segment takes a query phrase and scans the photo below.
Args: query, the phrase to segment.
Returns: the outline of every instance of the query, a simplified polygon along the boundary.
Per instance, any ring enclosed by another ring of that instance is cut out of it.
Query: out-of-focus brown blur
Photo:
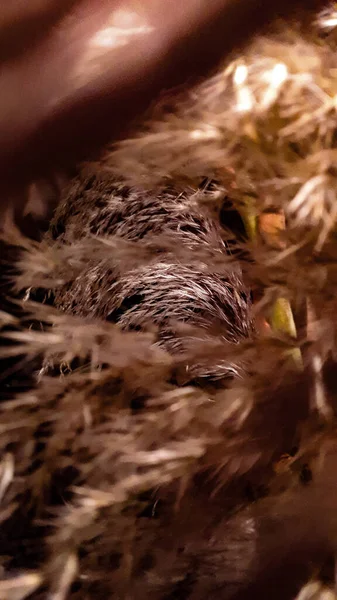
[[[12,0],[0,8],[0,163],[1,167],[0,198],[2,206],[20,195],[19,190],[28,182],[79,160],[90,158],[91,154],[112,138],[124,134],[130,124],[155,98],[160,91],[205,74],[221,58],[276,16],[288,16],[301,5],[323,6],[323,0],[236,0],[32,0]]]

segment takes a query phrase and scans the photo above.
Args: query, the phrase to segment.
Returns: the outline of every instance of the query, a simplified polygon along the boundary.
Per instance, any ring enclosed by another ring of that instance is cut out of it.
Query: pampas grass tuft
[[[270,33],[254,41],[201,85],[178,97],[171,113],[159,106],[135,136],[106,151],[103,160],[81,169],[75,179],[66,184],[49,230],[40,243],[29,240],[8,226],[6,241],[18,250],[12,289],[20,298],[21,313],[0,312],[2,339],[0,358],[28,371],[33,381],[28,390],[7,396],[0,404],[0,599],[8,600],[144,599],[232,599],[329,600],[335,596],[336,516],[336,296],[336,147],[337,103],[336,13],[334,8],[315,17],[305,33],[299,25],[276,25]],[[233,210],[237,212],[245,233],[231,230]],[[3,381],[14,366],[4,368]]]

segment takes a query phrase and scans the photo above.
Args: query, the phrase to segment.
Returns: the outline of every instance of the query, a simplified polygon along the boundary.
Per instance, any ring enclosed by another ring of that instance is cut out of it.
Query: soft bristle
[[[256,39],[209,79],[179,100],[170,113],[159,108],[136,136],[107,151],[104,161],[81,171],[66,190],[49,231],[41,243],[31,242],[8,228],[7,240],[19,249],[14,286],[25,293],[22,318],[0,312],[4,343],[0,357],[34,365],[35,388],[0,403],[1,599],[64,600],[142,598],[191,600],[218,599],[329,600],[335,597],[336,501],[336,308],[336,160],[337,102],[336,13],[333,7],[315,19],[305,34],[297,25],[275,28],[272,34]],[[233,250],[222,205],[230,201],[247,228]]]

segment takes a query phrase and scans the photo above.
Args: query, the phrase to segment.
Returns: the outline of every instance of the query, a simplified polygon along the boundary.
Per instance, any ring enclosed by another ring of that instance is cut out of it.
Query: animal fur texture
[[[336,514],[336,155],[336,14],[333,8],[302,31],[299,24],[276,26],[268,36],[256,40],[189,95],[175,98],[172,111],[160,105],[134,138],[106,151],[98,163],[80,169],[74,180],[66,184],[49,231],[38,243],[8,227],[7,241],[19,250],[13,289],[23,295],[22,314],[3,312],[3,359],[12,359],[35,379],[29,390],[10,395],[0,404],[1,600],[159,599],[232,599],[329,600],[335,598]],[[228,198],[244,223],[246,234],[233,244],[226,209]]]
[[[97,235],[108,244],[110,239],[118,239],[133,243],[135,253],[140,243],[152,258],[137,265],[113,265],[113,250],[106,254],[107,260],[91,256],[77,276],[56,290],[54,304],[69,313],[89,317],[99,317],[119,324],[123,329],[140,330],[147,326],[159,326],[158,342],[168,350],[183,352],[185,338],[191,343],[188,326],[193,335],[193,326],[201,332],[234,343],[248,336],[252,329],[249,292],[243,283],[239,268],[230,264],[217,269],[211,265],[212,255],[220,263],[229,251],[221,238],[220,229],[215,220],[199,207],[196,198],[168,192],[153,194],[130,189],[91,172],[77,178],[65,200],[61,202],[52,221],[50,237],[58,242],[73,247],[77,242]],[[221,361],[203,369],[202,365],[185,364],[189,374],[210,377],[212,372],[217,378],[239,372],[235,365]],[[176,257],[175,244],[187,256]],[[179,333],[176,327],[184,322],[187,331]]]

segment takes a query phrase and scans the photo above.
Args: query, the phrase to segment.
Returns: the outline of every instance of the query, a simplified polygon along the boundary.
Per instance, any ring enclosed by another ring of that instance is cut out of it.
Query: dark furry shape
[[[61,239],[70,244],[88,234],[101,236],[116,235],[131,241],[137,241],[148,236],[155,237],[163,234],[174,233],[176,242],[180,241],[191,248],[202,243],[223,249],[223,245],[215,222],[200,211],[193,197],[189,198],[167,190],[158,194],[131,188],[114,180],[107,174],[89,172],[82,174],[72,182],[69,192],[58,208],[51,225],[51,236],[55,239]]]
[[[219,227],[212,218],[198,206],[195,196],[178,196],[168,191],[155,195],[131,189],[113,181],[108,176],[84,175],[75,180],[68,195],[57,211],[48,236],[64,244],[73,244],[90,235],[107,237],[116,236],[130,242],[151,244],[152,256],[159,256],[150,263],[124,269],[113,265],[113,249],[107,248],[107,257],[111,253],[110,264],[103,264],[92,256],[79,276],[56,292],[56,305],[69,312],[83,316],[100,317],[120,324],[124,329],[140,330],[152,325],[159,327],[158,337],[161,344],[172,352],[183,351],[184,344],[176,326],[182,323],[198,328],[202,332],[190,334],[197,337],[215,334],[228,342],[237,342],[251,333],[250,302],[249,294],[243,283],[239,269],[232,264],[223,267],[221,273],[217,273],[202,260],[201,253],[207,250],[219,258],[228,256],[228,251],[221,237]],[[217,376],[237,372],[237,368],[228,364],[217,369]],[[186,250],[186,260],[181,261],[174,254],[176,247],[180,252]],[[163,238],[169,245],[169,254],[162,251]]]

